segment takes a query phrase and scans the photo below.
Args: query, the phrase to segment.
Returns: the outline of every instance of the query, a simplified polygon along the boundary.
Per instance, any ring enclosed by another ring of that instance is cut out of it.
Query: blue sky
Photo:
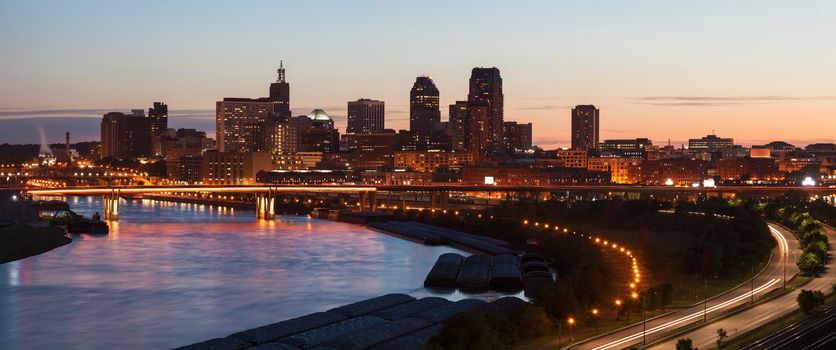
[[[279,60],[284,60],[292,92],[291,106],[298,113],[324,107],[344,129],[345,101],[367,96],[387,101],[387,127],[406,128],[408,91],[417,75],[431,75],[440,89],[443,106],[465,97],[470,69],[475,66],[497,66],[503,73],[507,119],[534,123],[535,142],[551,148],[569,143],[569,108],[575,104],[594,104],[601,108],[602,138],[649,137],[657,143],[678,142],[714,131],[748,145],[780,139],[800,144],[836,141],[836,44],[836,3],[825,1],[786,2],[772,1],[708,1],[689,3],[666,1],[408,1],[24,1],[0,0],[0,143],[37,141],[36,124],[42,124],[51,140],[60,141],[66,128],[82,139],[97,139],[100,110],[146,108],[154,101],[165,101],[173,111],[172,126],[194,126],[213,133],[213,102],[224,97],[258,97],[266,94]]]

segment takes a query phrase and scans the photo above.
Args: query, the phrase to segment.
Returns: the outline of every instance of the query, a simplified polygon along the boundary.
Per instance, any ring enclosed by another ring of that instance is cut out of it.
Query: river
[[[0,265],[0,349],[159,349],[175,347],[212,338],[392,292],[406,293],[418,297],[437,294],[422,287],[423,280],[438,255],[449,252],[462,252],[450,247],[426,246],[371,231],[362,226],[295,216],[277,216],[275,221],[258,221],[253,211],[200,205],[142,200],[121,200],[119,221],[112,224],[110,234],[105,236],[77,235],[70,244],[40,255]],[[88,217],[103,207],[100,197],[69,197],[71,209]],[[439,295],[453,300],[469,297],[493,299],[497,294],[465,295],[455,292]]]

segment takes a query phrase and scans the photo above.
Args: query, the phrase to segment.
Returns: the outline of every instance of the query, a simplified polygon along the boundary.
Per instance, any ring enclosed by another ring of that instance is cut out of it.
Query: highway
[[[743,347],[741,350],[763,350],[832,348],[836,345],[836,307],[832,306],[819,313],[812,315],[797,322],[787,327]]]
[[[806,285],[780,297],[729,317],[709,324],[709,325],[679,336],[677,338],[691,338],[695,347],[702,349],[716,346],[716,329],[723,328],[728,332],[728,339],[735,337],[788,313],[798,309],[796,298],[801,289],[829,291],[836,282],[836,259],[831,258],[826,266],[826,270],[819,276],[809,281]],[[670,349],[675,348],[676,338],[674,338],[651,348],[654,349]],[[836,242],[836,231],[831,227],[825,227],[829,242]],[[831,257],[835,256],[834,244],[832,244],[829,253]],[[793,262],[791,267],[796,268]]]
[[[572,349],[591,349],[595,350],[616,349],[622,349],[641,342],[645,334],[650,338],[689,324],[701,320],[705,312],[708,317],[716,316],[734,307],[750,302],[752,293],[752,284],[745,283],[737,288],[708,300],[705,306],[701,303],[691,307],[678,309],[664,316],[652,320],[648,320],[645,332],[640,322],[631,326],[603,336],[576,344]],[[775,237],[778,243],[773,251],[772,260],[754,280],[754,295],[757,297],[782,286],[786,259],[786,275],[790,277],[799,271],[794,263],[795,258],[800,251],[800,242],[787,230],[779,226],[770,224],[770,230]],[[668,344],[662,348],[667,349],[676,348]],[[702,348],[703,345],[696,345]]]

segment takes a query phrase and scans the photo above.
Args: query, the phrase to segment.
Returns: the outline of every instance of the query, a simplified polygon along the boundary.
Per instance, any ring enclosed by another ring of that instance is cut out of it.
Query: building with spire
[[[277,117],[282,119],[286,119],[291,117],[289,102],[290,100],[290,89],[289,85],[286,81],[285,70],[283,67],[283,61],[280,61],[280,66],[277,71],[278,75],[277,81],[270,85],[269,99],[274,102],[274,112]]]
[[[239,152],[252,152],[261,150],[264,146],[264,130],[261,129],[265,123],[281,119],[286,119],[290,117],[289,100],[289,85],[285,80],[285,71],[281,62],[277,82],[270,84],[269,97],[253,98],[225,98],[221,101],[216,102],[216,134],[218,149],[222,152],[234,151]]]

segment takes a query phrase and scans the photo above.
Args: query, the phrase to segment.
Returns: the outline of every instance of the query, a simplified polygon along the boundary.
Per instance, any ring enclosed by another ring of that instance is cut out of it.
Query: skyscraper
[[[355,101],[348,102],[347,133],[367,133],[384,129],[384,101],[373,100],[362,98]]]
[[[435,85],[431,77],[423,76],[418,76],[410,92],[410,131],[415,132],[419,137],[425,137],[431,132],[440,121],[441,115],[439,107],[439,91]]]
[[[468,106],[468,118],[465,129],[470,146],[469,150],[490,152],[503,149],[503,137],[502,126],[504,111],[504,99],[502,89],[502,80],[499,69],[495,67],[487,68],[475,67],[472,71],[469,83]]]
[[[279,120],[284,120],[290,117],[289,102],[289,84],[285,82],[284,69],[280,62],[278,81],[270,85],[270,96],[259,98],[225,98],[221,101],[216,102],[216,135],[219,152],[250,152],[261,151],[265,143],[264,137],[265,133],[261,128],[268,122]]]
[[[503,123],[504,139],[504,143],[509,152],[517,152],[531,149],[532,145],[532,123],[518,123],[514,121],[507,121]]]
[[[148,116],[151,120],[151,131],[152,135],[157,137],[166,131],[168,124],[168,107],[165,103],[161,102],[154,102],[153,107],[148,109]]]
[[[219,152],[253,152],[258,150],[263,142],[259,136],[264,134],[259,130],[270,118],[273,108],[274,102],[267,99],[231,98],[225,98],[221,101],[216,102],[216,135]]]
[[[101,158],[115,157],[113,158],[123,159],[147,156],[152,155],[151,118],[146,118],[143,109],[134,109],[131,114],[126,114],[119,112],[112,112],[104,114],[101,124]]]
[[[277,81],[270,85],[269,98],[271,101],[275,102],[273,111],[279,119],[286,119],[291,117],[290,106],[289,108],[290,92],[289,83],[286,82],[285,75],[285,70],[283,67],[283,62],[280,60],[280,66],[277,71],[278,75]]]
[[[159,102],[154,102],[153,107],[148,109],[148,118],[150,118],[151,135],[151,143],[156,156],[162,156],[163,154],[162,144],[161,143],[168,126],[168,107],[165,103]]]
[[[571,122],[571,128],[572,132],[571,139],[571,147],[574,149],[585,150],[596,149],[599,138],[599,110],[593,105],[579,105],[572,109]]]
[[[449,128],[452,135],[452,149],[456,151],[464,151],[467,149],[466,132],[466,128],[465,130],[467,115],[468,117],[467,101],[456,101],[455,104],[449,105]]]

